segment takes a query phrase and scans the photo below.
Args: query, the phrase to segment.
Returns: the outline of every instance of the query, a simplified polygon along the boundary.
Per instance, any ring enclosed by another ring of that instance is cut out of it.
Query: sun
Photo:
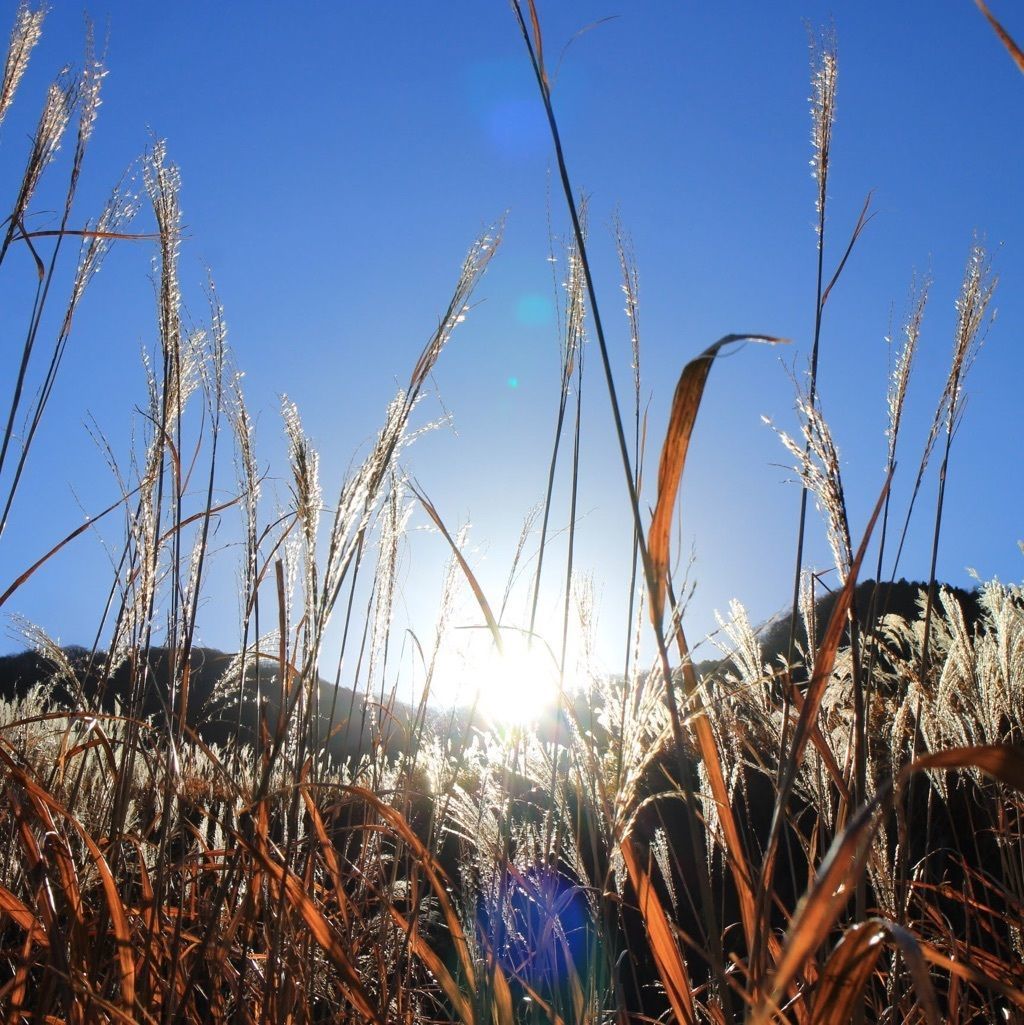
[[[527,725],[538,722],[554,713],[559,700],[560,689],[568,695],[577,689],[576,672],[567,672],[561,683],[558,659],[551,647],[541,638],[513,629],[501,629],[502,646],[500,651],[488,629],[453,630],[450,644],[440,660],[436,676],[438,697],[447,703],[470,707],[475,705],[484,718],[496,725]]]

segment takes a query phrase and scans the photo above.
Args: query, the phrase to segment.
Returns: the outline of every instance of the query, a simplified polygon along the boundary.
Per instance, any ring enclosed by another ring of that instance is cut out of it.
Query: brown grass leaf
[[[347,928],[351,921],[350,900],[344,888],[341,867],[334,845],[323,822],[322,817],[307,787],[302,787],[301,792],[309,818],[313,825],[319,842],[319,853],[324,857],[331,880],[334,886],[340,917]]]
[[[6,767],[15,781],[25,790],[35,809],[38,817],[41,808],[45,807],[47,814],[42,824],[53,823],[48,813],[53,812],[74,828],[84,843],[100,877],[101,884],[110,914],[110,925],[115,937],[118,963],[120,970],[121,995],[126,1011],[130,1013],[134,1010],[135,998],[135,968],[127,916],[114,879],[106,860],[91,836],[71,813],[22,769],[7,752],[0,748],[0,759]]]
[[[848,902],[858,879],[865,868],[871,840],[885,811],[891,806],[894,787],[888,780],[869,802],[858,810],[843,833],[836,837],[819,870],[813,885],[798,906],[790,925],[783,953],[775,974],[772,995],[758,1005],[751,1019],[751,1025],[762,1025],[770,1019],[787,987],[828,935],[842,909]],[[900,786],[915,772],[932,769],[976,769],[1024,793],[1024,750],[1011,744],[955,748],[924,756],[903,768],[896,779]]]
[[[407,845],[410,851],[418,860],[433,890],[455,948],[467,986],[472,990],[476,985],[476,973],[468,942],[458,916],[453,906],[446,884],[446,876],[435,859],[399,811],[384,802],[371,790],[361,786],[350,785],[341,788],[346,792],[359,797],[372,807]]]
[[[514,1014],[512,993],[505,974],[498,963],[493,958],[493,953],[490,966],[493,976],[493,1017],[494,1025],[516,1025],[516,1019]]]
[[[535,0],[527,0],[530,14],[531,26],[533,33],[535,53],[535,59],[538,75],[542,82],[545,89],[550,93],[550,85],[546,71],[543,53],[543,40]]]
[[[932,769],[978,769],[993,778],[1024,793],[1024,749],[1008,744],[956,748],[937,752],[920,757],[903,771],[907,774],[916,771]]]
[[[984,0],[975,0],[976,5],[986,18],[997,35],[1004,45],[1019,69],[1024,73],[1024,53],[991,12]]]
[[[872,975],[883,947],[881,941],[887,938],[899,948],[910,971],[919,999],[919,1004],[929,1025],[939,1025],[941,1017],[935,992],[928,974],[928,969],[917,938],[907,930],[894,923],[875,918],[855,925],[847,930],[824,966],[815,993],[813,1006],[809,1025],[844,1025],[853,1020],[857,1007],[861,1005],[864,990]]]
[[[658,496],[648,536],[649,566],[649,586],[651,593],[651,614],[653,622],[660,623],[663,618],[670,561],[670,536],[674,507],[694,424],[712,362],[723,347],[740,341],[757,341],[773,344],[787,341],[773,336],[730,334],[720,339],[685,366],[676,387],[658,472]]]
[[[850,568],[848,578],[837,600],[814,662],[814,670],[795,729],[792,749],[788,757],[787,776],[793,775],[801,762],[812,732],[812,726],[817,720],[826,686],[831,677],[832,670],[847,623],[847,617],[853,602],[857,579],[873,531],[884,504],[891,481],[891,472],[887,477]]]
[[[1024,992],[992,976],[961,960],[954,960],[943,954],[928,942],[921,940],[920,945],[923,956],[928,962],[946,970],[953,976],[978,986],[994,990],[1016,1005],[1020,1010],[1024,1011]]]
[[[0,914],[7,915],[18,925],[30,934],[30,940],[44,946],[48,946],[48,939],[42,924],[25,904],[9,890],[4,887],[0,886]]]
[[[311,938],[322,948],[338,969],[345,986],[345,997],[362,1017],[376,1025],[384,1025],[383,1019],[371,1002],[362,984],[359,970],[352,962],[340,938],[306,891],[300,877],[269,855],[260,841],[250,845],[240,838],[241,843],[248,848],[262,866],[283,888],[288,901],[294,909],[298,911],[309,930]]]
[[[392,904],[388,906],[392,918],[407,938],[411,951],[420,959],[444,992],[461,1021],[466,1025],[474,1025],[475,1018],[472,1004],[435,951],[419,932],[414,923],[401,914]]]
[[[873,529],[882,509],[891,481],[890,471],[850,568],[846,582],[836,601],[834,609],[814,662],[814,672],[802,705],[779,787],[766,850],[761,869],[761,891],[763,900],[771,890],[772,881],[786,807],[796,779],[798,770],[817,719],[826,684],[830,676],[847,621],[847,615],[852,604],[858,575]],[[816,948],[831,925],[831,920],[820,937],[803,951],[800,960],[793,959],[791,972],[788,947],[777,970],[777,980],[774,994],[769,1003],[774,1005],[797,972],[805,957]],[[849,835],[860,813],[836,842]],[[803,937],[809,942],[818,934],[808,931]],[[764,1016],[769,1013],[767,1006],[761,1005]],[[788,967],[783,973],[783,964]]]
[[[94,526],[97,521],[124,504],[141,489],[141,485],[130,491],[96,515],[89,518],[55,545],[45,554],[37,560],[15,580],[9,586],[0,597],[0,607],[4,604],[11,596],[21,586],[45,563],[73,540]]]
[[[640,910],[646,926],[657,968],[677,1022],[693,1025],[697,1020],[693,1000],[693,988],[689,972],[671,928],[668,918],[647,873],[640,864],[630,839],[626,836],[619,844],[626,868],[637,897]]]

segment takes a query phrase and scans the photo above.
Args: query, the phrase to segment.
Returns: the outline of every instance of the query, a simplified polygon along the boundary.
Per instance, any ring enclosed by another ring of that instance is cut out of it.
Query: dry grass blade
[[[975,0],[976,5],[986,18],[997,35],[1004,45],[1019,69],[1024,73],[1024,53],[991,12],[984,0]]]
[[[750,1025],[762,1025],[770,1019],[790,984],[812,957],[815,951],[827,937],[841,910],[852,896],[855,883],[863,870],[870,839],[877,827],[880,808],[891,803],[892,787],[887,783],[880,792],[852,818],[846,830],[836,838],[819,870],[812,888],[801,901],[792,920],[782,955],[774,976],[772,994],[755,1009]]]
[[[120,982],[122,999],[128,1013],[135,1009],[135,968],[132,942],[126,912],[119,893],[117,884],[107,862],[99,848],[90,836],[77,822],[64,812],[64,814],[75,827],[87,849],[100,877],[111,920],[111,928],[114,934],[121,977]]]
[[[814,662],[814,671],[803,702],[794,735],[792,747],[787,757],[786,770],[778,795],[776,811],[777,820],[781,819],[781,811],[789,797],[796,774],[811,736],[820,709],[825,687],[829,680],[847,622],[847,616],[852,605],[858,574],[891,483],[891,472],[886,480],[851,566],[846,582],[835,604],[834,609]]]
[[[930,943],[922,941],[919,945],[923,956],[928,962],[947,971],[955,977],[981,987],[987,988],[999,993],[1015,1005],[1020,1011],[1024,1011],[1024,991],[993,977],[962,961],[950,958],[943,954]]]
[[[316,833],[320,846],[320,851],[327,865],[328,871],[335,888],[335,894],[338,904],[338,910],[343,923],[348,926],[351,916],[349,898],[344,888],[341,869],[336,850],[330,839],[321,815],[307,787],[303,787],[301,792],[307,813]]]
[[[85,239],[139,241],[156,241],[161,237],[155,233],[132,233],[86,229],[66,229],[48,229],[28,231],[20,231],[13,237],[12,241],[28,241],[32,239],[56,237],[76,237]]]
[[[96,522],[124,504],[142,489],[141,484],[95,516],[89,518],[81,525],[66,536],[14,580],[0,596],[0,607],[4,604],[36,571],[71,542],[93,526]]]
[[[29,942],[39,943],[44,946],[49,945],[43,925],[26,905],[7,888],[0,886],[0,913],[9,917],[29,934],[28,938]]]
[[[832,290],[838,281],[853,250],[860,236],[867,225],[873,218],[875,214],[869,212],[872,196],[870,192],[865,200],[863,207],[856,223],[847,247],[832,277],[822,293],[820,307],[824,307]]]
[[[503,652],[503,647],[500,629],[484,593],[461,551],[447,529],[435,507],[425,495],[413,485],[409,486],[448,543],[480,607],[487,626],[490,631],[499,654]]]
[[[492,956],[492,960],[489,966],[492,976],[492,1014],[494,1025],[516,1025],[516,1020],[514,1015],[512,994],[505,974]]]
[[[743,341],[779,343],[787,340],[767,335],[730,334],[720,339],[685,366],[676,387],[658,472],[658,497],[648,535],[648,545],[652,619],[657,625],[663,621],[670,562],[670,539],[674,507],[695,421],[708,375],[715,357],[722,348],[730,344]]]
[[[130,1013],[135,1009],[135,968],[131,938],[126,912],[115,880],[106,859],[93,839],[77,819],[58,801],[35,782],[1,747],[0,758],[13,778],[25,791],[32,802],[37,816],[45,809],[43,825],[53,825],[49,812],[54,813],[69,824],[79,835],[99,875],[110,918],[110,925],[115,939],[117,960],[120,970],[120,982],[121,996],[126,1010]],[[78,900],[69,893],[69,901],[74,908]]]
[[[566,1025],[565,1021],[545,999],[525,980],[519,979],[518,981],[523,991],[537,1007],[548,1019],[551,1025]]]
[[[937,752],[920,757],[903,771],[903,777],[915,771],[939,769],[977,769],[996,780],[1024,793],[1024,749],[1008,744],[956,748]]]
[[[725,841],[725,851],[731,871],[737,887],[742,921],[748,944],[752,944],[757,930],[755,897],[747,854],[734,815],[717,742],[708,715],[694,714],[692,725]],[[676,624],[676,638],[682,664],[683,680],[688,698],[694,702],[695,711],[703,710],[703,700],[681,624]],[[769,943],[777,942],[771,937]]]
[[[638,902],[648,933],[657,969],[677,1021],[691,1025],[697,1021],[693,998],[693,988],[689,972],[674,935],[668,918],[647,873],[641,865],[630,839],[625,836],[619,845],[626,868],[637,895]]]
[[[810,728],[810,739],[822,760],[823,764],[838,792],[841,798],[848,803],[851,799],[851,793],[833,752],[825,738],[818,723],[812,722]],[[805,703],[805,697],[795,688],[791,688],[791,694],[793,703],[798,715],[802,713]]]
[[[790,925],[782,957],[775,973],[772,995],[757,1007],[751,1019],[751,1025],[762,1025],[770,1019],[786,989],[828,935],[842,909],[852,895],[855,883],[865,868],[871,840],[880,823],[881,813],[892,807],[893,785],[887,780],[869,802],[860,808],[844,832],[837,837],[822,864],[811,889],[801,901]],[[897,779],[900,786],[917,771],[936,769],[976,769],[1024,793],[1024,750],[1010,745],[989,745],[950,749],[925,756],[903,768]]]
[[[538,74],[545,88],[550,91],[550,85],[547,74],[543,53],[543,42],[538,13],[536,7],[535,0],[528,0],[528,5],[533,35],[533,40],[536,56],[536,63]]]
[[[876,967],[882,949],[879,932],[871,923],[859,923],[848,930],[823,968],[814,998],[809,1025],[836,1025],[851,1022],[863,998],[864,992]]]
[[[250,845],[240,840],[281,887],[290,905],[298,911],[309,930],[310,937],[319,945],[335,964],[344,980],[347,999],[361,1016],[375,1025],[383,1025],[383,1020],[371,1003],[362,983],[359,971],[352,962],[340,939],[307,892],[301,879],[293,872],[270,856],[264,849],[264,841],[257,840],[254,844]]]
[[[472,1002],[469,1000],[439,956],[419,932],[414,923],[401,914],[392,904],[388,906],[392,918],[408,939],[411,951],[420,959],[444,992],[461,1021],[466,1025],[474,1025],[475,1019]]]
[[[376,812],[408,846],[410,851],[419,861],[434,892],[459,959],[461,969],[471,990],[476,987],[476,973],[468,942],[458,916],[453,906],[443,871],[423,843],[410,827],[407,821],[397,810],[386,804],[371,790],[358,786],[346,786],[344,790],[360,798],[373,808]]]
[[[814,672],[801,708],[791,747],[786,759],[781,776],[766,850],[762,865],[760,885],[761,910],[766,913],[786,809],[806,747],[813,734],[826,684],[829,680],[855,594],[856,582],[875,524],[881,512],[891,481],[890,471],[857,552],[852,561],[849,574],[837,600],[825,634],[814,662]],[[803,962],[793,958],[791,971],[783,972],[781,964],[777,969],[774,993],[768,1004],[774,1007]],[[769,1014],[768,1006],[762,1004],[762,1014]],[[785,964],[790,955],[787,950],[782,957]],[[816,947],[816,943],[807,948],[808,952]]]
[[[45,850],[48,861],[56,866],[66,904],[76,925],[80,928],[85,924],[84,907],[77,873],[73,857],[64,838],[58,831],[45,807],[37,801],[33,801],[38,817],[46,828],[45,839]]]
[[[918,996],[919,1004],[929,1025],[939,1025],[941,1018],[938,1003],[918,940],[909,931],[896,924],[880,919],[873,919],[853,925],[844,935],[823,968],[815,994],[809,1025],[842,1025],[853,1020],[883,948],[881,941],[887,937],[899,948],[909,968]]]

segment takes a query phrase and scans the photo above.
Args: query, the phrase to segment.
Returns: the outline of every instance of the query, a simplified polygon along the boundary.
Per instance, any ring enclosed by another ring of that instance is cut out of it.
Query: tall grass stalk
[[[933,533],[921,655],[923,678],[930,664],[929,642],[936,584],[936,569],[948,468],[953,439],[961,424],[966,400],[964,388],[966,378],[973,365],[985,333],[987,312],[999,280],[992,275],[989,259],[983,247],[976,243],[969,254],[959,297],[956,302],[957,318],[950,369],[940,403],[944,432],[944,437]]]
[[[569,178],[552,104],[550,87],[543,61],[541,31],[535,3],[528,0],[533,34],[528,30],[519,0],[513,0],[513,7],[533,67],[547,117],[565,197],[579,254],[600,354],[639,547],[649,589],[653,594],[655,587],[653,572],[645,542],[637,492],[620,412],[608,348],[605,338],[580,219]],[[674,690],[668,652],[659,614],[652,618],[665,681],[665,689],[679,761],[680,779],[690,805],[693,824],[698,821],[691,768],[683,756],[683,737],[682,724]],[[724,959],[709,878],[701,862],[700,875],[706,939],[716,965],[718,978],[724,978]],[[688,662],[685,640],[680,629],[678,633],[685,670]],[[672,957],[672,972],[686,971],[680,959]],[[680,994],[690,981],[681,978],[676,984]],[[748,933],[752,932],[752,923],[744,916]],[[717,754],[712,748],[711,757],[717,766]],[[718,787],[720,794],[724,797],[724,787]],[[728,994],[723,991],[723,1000],[729,1000]]]

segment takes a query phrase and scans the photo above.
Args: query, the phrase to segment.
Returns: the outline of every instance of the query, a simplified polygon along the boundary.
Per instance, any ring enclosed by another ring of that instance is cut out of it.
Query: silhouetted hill
[[[134,687],[141,698],[141,717],[166,727],[173,677],[178,694],[185,685],[188,693],[186,721],[207,744],[226,745],[236,739],[252,745],[260,734],[260,717],[273,734],[282,709],[279,664],[267,659],[251,660],[243,677],[235,656],[210,648],[193,648],[187,666],[171,667],[168,649],[152,648],[145,666],[138,666],[129,658],[110,668],[104,651],[91,656],[86,649],[73,646],[63,649],[63,664],[33,649],[0,657],[0,697],[12,702],[35,691],[50,708],[124,715],[129,713]],[[402,747],[402,735],[413,723],[413,711],[398,702],[381,711],[379,704],[320,678],[313,700],[317,711],[309,717],[315,724],[314,743],[325,746],[336,760],[367,752],[375,742],[395,753]]]
[[[145,671],[128,660],[109,670],[105,652],[92,656],[82,647],[64,648],[64,659],[74,672],[71,678],[53,660],[34,650],[0,657],[0,697],[10,700],[23,697],[37,686],[50,708],[126,714],[134,681],[141,690],[141,715],[158,725],[165,724],[171,677],[167,648],[152,648]],[[173,674],[179,688],[187,675],[188,701],[186,720],[206,743],[227,744],[236,738],[251,745],[259,736],[261,713],[271,733],[276,727],[281,710],[280,672],[277,663],[265,658],[247,665],[243,683],[235,656],[210,648],[194,648],[186,675],[179,666]],[[382,710],[378,702],[320,678],[316,692],[315,741],[337,759],[368,752],[372,743],[382,744],[393,755],[405,749],[404,739],[415,722],[415,710],[397,701]],[[861,627],[892,612],[911,620],[918,618],[918,599],[927,584],[903,580],[890,584],[861,583],[856,589],[856,607]],[[775,666],[788,649],[791,617],[786,613],[766,622],[758,631],[764,661]],[[479,716],[471,722],[469,710],[429,710],[428,717],[444,734],[465,737],[470,729],[483,723]],[[815,613],[819,638],[831,616],[838,595],[829,592],[817,600]],[[952,588],[970,626],[980,613],[976,593]],[[728,658],[700,661],[696,666],[699,676],[720,673],[729,666]],[[581,694],[576,712],[578,721],[588,722],[585,705],[591,699]],[[802,620],[797,623],[796,639],[802,647],[808,642]],[[554,723],[541,726],[554,738]]]

